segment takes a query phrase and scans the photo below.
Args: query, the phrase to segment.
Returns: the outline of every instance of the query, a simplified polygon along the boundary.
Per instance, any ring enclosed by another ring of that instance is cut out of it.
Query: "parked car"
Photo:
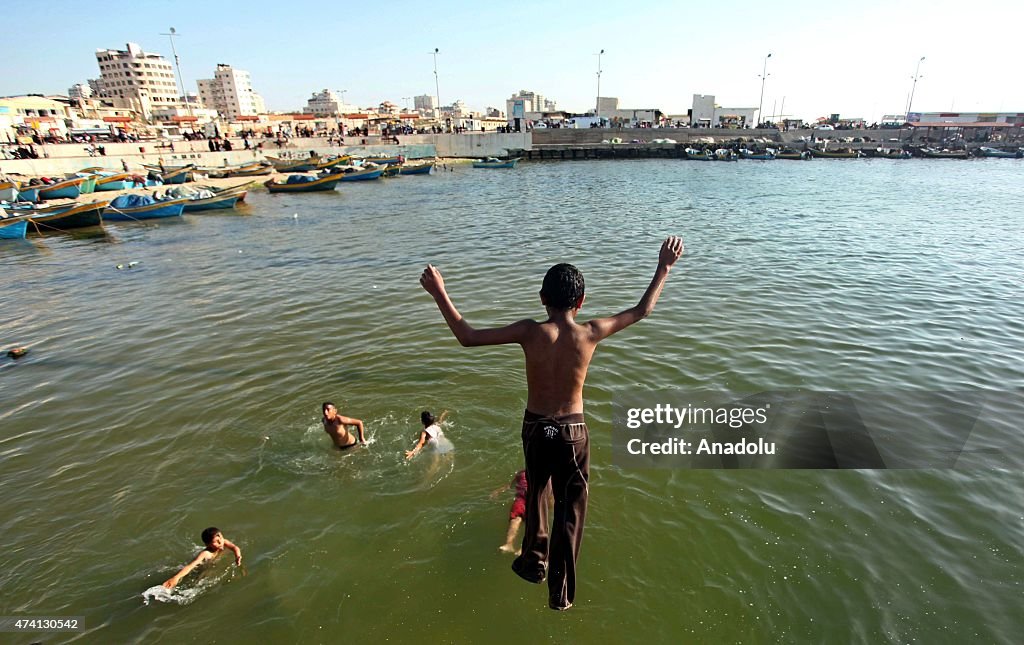
[[[834,131],[835,129],[832,125],[828,124],[822,124],[814,127],[816,130],[829,131]]]

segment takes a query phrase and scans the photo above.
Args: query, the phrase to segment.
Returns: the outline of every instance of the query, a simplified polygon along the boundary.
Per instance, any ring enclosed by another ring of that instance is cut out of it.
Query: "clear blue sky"
[[[598,51],[603,48],[601,95],[618,97],[622,108],[655,107],[669,113],[686,113],[693,93],[712,94],[725,107],[757,107],[760,98],[762,65],[770,52],[763,113],[774,111],[807,119],[834,113],[873,120],[905,109],[917,60],[924,55],[913,103],[914,111],[1024,111],[1024,84],[1020,83],[1021,56],[1015,30],[1024,23],[1024,1],[996,0],[979,5],[953,1],[775,2],[688,3],[657,0],[633,3],[568,3],[527,1],[518,3],[363,2],[359,3],[143,1],[119,6],[50,0],[44,21],[15,21],[0,43],[4,71],[0,78],[0,95],[65,94],[71,85],[99,75],[93,52],[98,48],[124,48],[129,41],[172,59],[167,37],[159,35],[173,25],[181,36],[175,40],[187,89],[196,93],[196,79],[212,78],[215,65],[222,62],[251,73],[254,86],[271,110],[299,110],[312,93],[324,88],[346,91],[345,102],[369,107],[386,99],[405,107],[404,97],[434,93],[432,50],[437,46],[441,102],[461,99],[472,109],[505,108],[505,99],[522,88],[556,99],[560,109],[583,112],[594,105]]]

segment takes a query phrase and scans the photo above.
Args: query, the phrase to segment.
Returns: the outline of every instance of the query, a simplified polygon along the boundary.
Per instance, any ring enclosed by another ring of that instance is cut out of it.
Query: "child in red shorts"
[[[526,470],[522,469],[516,473],[510,483],[494,491],[491,495],[492,499],[501,493],[515,487],[515,496],[510,511],[508,528],[505,543],[498,548],[501,552],[518,554],[513,544],[526,512],[526,501],[527,487]]]

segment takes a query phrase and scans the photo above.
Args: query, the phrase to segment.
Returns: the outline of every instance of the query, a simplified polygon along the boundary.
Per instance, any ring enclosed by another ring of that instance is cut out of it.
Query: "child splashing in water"
[[[417,455],[425,446],[429,446],[433,447],[435,451],[441,454],[450,452],[454,447],[444,434],[440,427],[447,415],[447,411],[443,411],[439,418],[435,418],[430,412],[425,410],[421,414],[421,422],[424,427],[421,431],[419,439],[416,445],[412,450],[406,451],[406,459],[410,459]]]

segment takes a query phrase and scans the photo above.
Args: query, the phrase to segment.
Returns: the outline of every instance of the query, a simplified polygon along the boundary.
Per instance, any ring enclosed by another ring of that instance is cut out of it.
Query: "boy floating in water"
[[[170,589],[174,588],[178,582],[199,565],[208,560],[216,558],[226,548],[234,552],[236,566],[241,566],[242,556],[240,548],[226,539],[217,527],[209,527],[202,532],[201,537],[206,547],[188,564],[175,575],[163,583],[163,587]]]
[[[600,341],[651,314],[671,269],[684,250],[681,238],[671,236],[663,242],[653,279],[637,305],[613,316],[577,324],[575,318],[585,300],[583,275],[571,264],[557,264],[546,273],[539,296],[549,316],[543,323],[525,319],[501,328],[475,329],[465,321],[449,298],[440,272],[430,264],[421,274],[420,284],[433,298],[450,329],[463,347],[518,343],[525,353],[528,396],[522,431],[528,485],[524,536],[521,555],[514,560],[512,569],[525,580],[540,584],[549,573],[549,607],[562,611],[572,606],[575,593],[575,565],[583,532],[588,493],[589,463],[589,437],[583,414],[582,389],[593,353]],[[555,499],[554,520],[549,546],[547,511],[541,495],[550,481]]]
[[[428,410],[421,413],[421,422],[424,427],[421,432],[417,445],[411,450],[405,452],[406,458],[410,459],[419,453],[425,445],[431,445],[439,452],[448,452],[451,448],[451,444],[444,436],[443,432],[440,427],[448,413],[444,410],[439,418],[435,418]]]
[[[331,438],[337,448],[344,450],[350,449],[360,443],[365,445],[364,426],[361,420],[340,415],[335,405],[330,402],[324,402],[322,406],[323,416],[322,420],[325,431]],[[359,437],[358,441],[348,430],[349,425],[357,428]]]

